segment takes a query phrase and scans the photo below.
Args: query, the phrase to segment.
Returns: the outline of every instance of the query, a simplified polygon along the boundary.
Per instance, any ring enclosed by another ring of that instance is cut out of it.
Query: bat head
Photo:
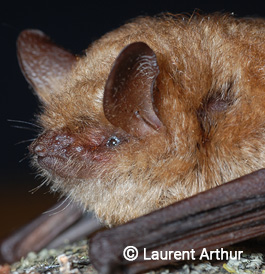
[[[224,16],[215,15],[211,17],[201,17],[190,20],[184,17],[180,19],[170,17],[158,18],[140,18],[108,34],[91,45],[84,56],[76,56],[52,42],[49,37],[37,30],[26,30],[21,33],[17,42],[20,67],[42,103],[43,109],[38,121],[44,129],[29,148],[33,159],[33,163],[52,184],[54,189],[58,190],[84,205],[84,207],[95,211],[99,218],[109,224],[119,224],[196,193],[240,176],[264,166],[264,155],[263,151],[265,126],[260,113],[264,114],[263,91],[264,83],[261,62],[264,58],[262,49],[264,39],[257,35],[260,23],[247,22]],[[253,45],[246,39],[242,40],[242,32],[245,36],[250,30],[257,44]],[[252,47],[249,57],[245,57],[246,51],[250,49],[250,43]]]

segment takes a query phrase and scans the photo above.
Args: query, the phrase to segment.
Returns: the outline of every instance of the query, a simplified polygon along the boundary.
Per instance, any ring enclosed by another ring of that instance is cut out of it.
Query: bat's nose
[[[74,138],[64,133],[59,133],[51,131],[47,131],[41,135],[29,146],[29,150],[32,155],[35,155],[39,157],[56,156],[62,156],[66,152],[68,147],[74,143]]]

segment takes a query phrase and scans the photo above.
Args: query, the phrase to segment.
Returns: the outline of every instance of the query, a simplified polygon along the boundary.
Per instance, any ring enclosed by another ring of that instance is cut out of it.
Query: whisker
[[[32,194],[35,194],[38,190],[46,184],[46,181],[43,181],[41,184],[34,188],[28,191]]]
[[[23,144],[24,143],[31,142],[35,140],[35,138],[31,139],[25,140],[15,143],[15,145]]]
[[[53,208],[50,210],[45,211],[43,214],[50,213],[58,209],[62,206],[63,206],[63,205],[69,198],[70,197],[66,197],[57,207]]]
[[[9,119],[6,121],[10,122],[14,122],[24,124],[30,125],[37,128],[41,129],[41,126],[37,125],[37,124],[30,122],[21,120],[17,120]]]
[[[39,181],[40,180],[42,180],[41,187],[45,185],[49,185],[49,184],[51,180],[49,177],[44,177],[44,175],[40,173],[39,174],[40,168],[39,171],[37,169],[36,171],[34,175],[35,175],[35,179]],[[51,193],[51,190],[50,190],[46,192],[45,193],[45,194],[50,193]]]
[[[10,127],[21,129],[30,130],[31,131],[38,132],[38,130],[34,128],[25,127],[21,126],[13,125]]]
[[[29,157],[28,153],[26,156],[19,160],[19,163],[23,162],[25,159],[29,158]]]
[[[71,205],[72,201],[69,201],[67,205],[65,207],[58,211],[49,215],[50,216],[52,216],[59,213],[64,211],[65,209],[66,211],[66,207],[67,208]]]
[[[49,216],[52,216],[59,213],[63,211],[71,205],[72,201],[71,200],[67,203],[66,207],[65,205],[62,209],[60,209],[63,205],[67,201],[69,200],[70,196],[67,196],[63,201],[61,204],[56,207],[50,210],[44,212],[43,214],[48,214],[49,212]],[[61,210],[58,210],[59,209]]]

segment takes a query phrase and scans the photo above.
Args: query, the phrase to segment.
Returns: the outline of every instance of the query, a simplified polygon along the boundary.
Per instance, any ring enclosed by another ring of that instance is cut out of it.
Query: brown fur
[[[108,135],[116,130],[104,116],[102,101],[105,84],[113,63],[121,50],[128,44],[138,41],[145,42],[155,52],[160,71],[155,84],[159,92],[153,93],[159,116],[165,128],[153,135],[147,135],[142,138],[133,137],[107,154],[105,161],[91,167],[88,174],[79,170],[86,169],[84,162],[73,152],[60,172],[56,167],[53,172],[41,169],[45,177],[49,178],[54,188],[83,204],[85,208],[95,211],[99,218],[110,225],[119,224],[197,193],[221,184],[255,170],[265,167],[265,99],[265,21],[258,19],[238,19],[231,16],[215,14],[204,16],[198,15],[191,17],[169,15],[139,18],[104,36],[89,47],[86,52],[86,56],[79,57],[72,71],[66,75],[63,83],[54,83],[54,91],[47,101],[39,120],[45,132],[68,132],[80,146],[84,146],[91,134],[91,128],[97,128],[99,135]],[[35,165],[39,166],[35,157]]]

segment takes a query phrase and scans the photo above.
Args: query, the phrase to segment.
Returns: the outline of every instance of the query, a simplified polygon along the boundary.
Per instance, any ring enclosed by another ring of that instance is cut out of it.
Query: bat
[[[197,255],[204,246],[212,249],[229,245],[264,233],[264,178],[265,157],[264,153],[265,135],[264,67],[265,59],[264,32],[265,20],[257,18],[239,18],[226,14],[208,14],[190,16],[165,14],[154,17],[140,17],[105,35],[90,45],[83,56],[76,56],[56,44],[40,30],[26,30],[21,33],[17,42],[19,64],[24,75],[41,101],[42,109],[37,121],[43,130],[29,148],[33,165],[49,183],[54,191],[58,191],[86,209],[94,212],[102,224],[113,229],[98,233],[91,241],[90,250],[92,264],[102,273],[135,273],[163,265],[164,261],[143,262],[141,255],[133,264],[123,259],[122,252],[126,245],[136,245],[142,253],[144,247],[160,249],[173,248],[182,250],[194,248]],[[102,247],[107,247],[107,251],[102,256]],[[110,239],[115,239],[120,243],[116,245]]]

